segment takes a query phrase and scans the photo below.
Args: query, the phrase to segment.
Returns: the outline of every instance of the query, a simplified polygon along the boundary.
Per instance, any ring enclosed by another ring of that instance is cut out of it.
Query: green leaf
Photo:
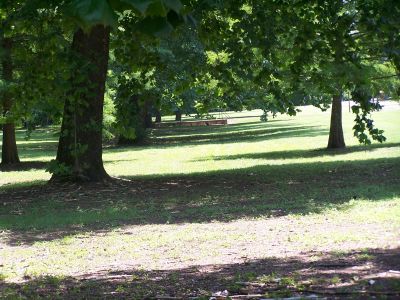
[[[115,12],[108,1],[109,0],[72,0],[68,5],[65,12],[77,22],[79,26],[86,30],[95,25],[102,24],[105,26],[110,26],[115,27],[117,23],[118,18]]]
[[[160,16],[164,17],[166,16],[168,12],[168,8],[167,8],[162,0],[155,0],[157,1],[153,1],[153,3],[148,7],[147,14],[145,15],[152,16]]]
[[[160,17],[147,17],[140,22],[138,23],[137,28],[141,31],[147,34],[157,36],[163,36],[167,35],[173,31],[173,26],[168,22],[166,18]]]
[[[177,0],[164,0],[166,6],[171,9],[178,13],[180,13],[183,8],[181,1]]]
[[[185,20],[179,14],[172,10],[168,13],[167,18],[168,22],[174,27],[176,27],[182,24]]]
[[[143,15],[148,16],[167,16],[168,11],[172,10],[178,13],[180,13],[183,7],[183,6],[180,0],[121,0],[122,3],[125,3]],[[115,1],[117,0],[112,0]]]
[[[139,12],[144,15],[146,14],[148,10],[150,5],[155,1],[153,0],[122,0],[120,1],[126,3]]]

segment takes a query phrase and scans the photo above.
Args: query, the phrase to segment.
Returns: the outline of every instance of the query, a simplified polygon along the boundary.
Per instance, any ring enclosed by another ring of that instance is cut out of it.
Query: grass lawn
[[[20,156],[24,163],[18,171],[2,168],[0,174],[0,298],[54,299],[121,298],[134,299],[190,296],[208,299],[212,293],[227,290],[234,299],[249,299],[236,296],[254,294],[254,299],[295,295],[320,294],[329,297],[350,297],[363,299],[372,296],[395,299],[400,293],[400,105],[392,102],[374,116],[375,124],[386,131],[387,143],[360,146],[351,134],[353,115],[345,109],[343,118],[347,150],[325,151],[328,138],[329,114],[307,106],[296,117],[280,116],[265,123],[259,121],[260,111],[229,113],[229,125],[204,127],[162,127],[151,131],[148,145],[137,147],[106,147],[103,156],[107,172],[120,179],[107,184],[75,185],[46,185],[50,176],[45,170],[46,162],[54,158],[57,144],[56,129],[39,129],[26,141],[23,132],[18,132]]]

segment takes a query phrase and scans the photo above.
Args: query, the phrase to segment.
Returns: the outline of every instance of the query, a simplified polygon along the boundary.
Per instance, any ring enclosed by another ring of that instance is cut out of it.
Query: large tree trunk
[[[109,178],[104,168],[102,158],[102,132],[103,108],[106,76],[108,67],[109,47],[109,37],[110,33],[109,28],[100,25],[96,25],[86,34],[81,28],[74,34],[72,46],[72,50],[77,56],[78,67],[73,75],[71,79],[71,85],[70,96],[66,99],[57,156],[57,162],[70,170],[71,176],[65,176],[65,174],[54,174],[52,178],[85,181],[101,181]]]
[[[15,132],[15,126],[13,120],[9,118],[9,114],[12,108],[13,102],[11,94],[7,92],[4,92],[2,101],[3,109],[3,114],[6,119],[6,123],[3,126],[2,156],[2,164],[15,164],[20,162],[17,148]],[[5,82],[10,83],[13,78],[13,67],[11,54],[12,48],[12,40],[9,38],[2,38],[1,44],[3,52],[2,66],[3,78]]]
[[[344,148],[345,146],[343,131],[342,124],[342,100],[340,95],[336,95],[335,97],[334,95],[332,101],[331,116],[330,131],[328,145],[328,149]]]

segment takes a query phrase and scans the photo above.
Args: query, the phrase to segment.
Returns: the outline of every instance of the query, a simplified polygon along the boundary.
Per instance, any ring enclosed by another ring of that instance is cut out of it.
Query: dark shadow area
[[[311,158],[327,156],[338,156],[352,153],[361,152],[369,152],[377,149],[386,148],[391,148],[400,147],[400,143],[383,143],[379,144],[363,145],[348,146],[343,149],[328,149],[326,148],[310,150],[302,150],[282,151],[278,151],[258,153],[243,154],[235,155],[217,156],[210,158],[206,158],[196,161],[217,160],[224,160],[247,159],[292,159]]]
[[[21,171],[26,171],[35,169],[39,170],[46,169],[46,166],[47,168],[49,162],[41,161],[23,161],[17,164],[8,164],[6,165],[0,164],[0,172],[4,172]]]
[[[255,121],[242,123],[229,123],[229,119],[235,119],[250,118],[248,117],[234,117],[232,118],[228,118],[228,124],[224,126],[211,127],[207,126],[187,126],[189,127],[184,126],[176,125],[176,121],[174,120],[162,122],[161,125],[168,125],[165,127],[161,126],[157,129],[166,130],[170,129],[176,128],[174,129],[190,130],[194,130],[198,129],[202,131],[213,130],[211,129],[220,130],[224,130],[228,128],[232,128],[244,126],[249,125],[247,126],[257,125],[262,126],[266,126],[266,124],[270,124],[289,121],[289,119],[283,120],[268,120],[268,122]],[[183,122],[188,121],[196,121],[196,119],[190,119],[186,120],[183,120]]]
[[[281,120],[272,120],[265,123],[261,122],[252,122],[240,124],[233,124],[225,126],[183,127],[176,126],[167,128],[159,128],[151,130],[148,138],[143,145],[137,145],[133,147],[123,147],[119,146],[105,147],[107,153],[119,152],[125,149],[128,151],[152,148],[164,148],[180,146],[185,146],[205,144],[218,144],[242,142],[250,142],[291,137],[310,137],[322,135],[326,135],[328,131],[319,126],[299,126],[295,124],[287,125],[281,125],[285,122]],[[18,146],[21,158],[26,159],[34,159],[39,157],[48,156],[54,157],[57,147],[58,141],[53,137],[54,133],[49,137],[49,133],[40,131],[34,133],[30,139],[25,144],[23,137],[19,137]]]
[[[287,124],[273,123],[272,124],[266,123],[253,122],[251,123],[235,124],[231,124],[224,126],[205,126],[201,127],[189,126],[179,126],[179,127],[155,129],[152,131],[156,133],[156,136],[162,137],[171,135],[176,136],[182,136],[195,134],[200,136],[205,135],[205,136],[214,134],[235,133],[240,133],[245,130],[247,131],[258,130],[262,130],[276,128],[283,128],[300,126],[297,124],[290,124],[294,126],[291,126]]]
[[[294,126],[269,125],[265,123],[255,123],[258,125],[247,125],[251,123],[231,125],[218,127],[206,126],[201,128],[195,127],[182,127],[169,129],[161,128],[152,130],[144,145],[137,145],[129,147],[121,146],[111,147],[107,149],[107,153],[147,149],[152,148],[158,149],[181,146],[188,146],[232,143],[265,141],[274,139],[304,137],[312,137],[329,134],[327,130],[319,126]]]
[[[370,201],[388,200],[400,196],[400,158],[381,158],[376,160],[358,161],[343,161],[277,165],[264,165],[248,168],[192,174],[132,177],[127,180],[121,180],[84,186],[71,184],[59,185],[48,184],[39,186],[0,190],[0,229],[10,233],[3,239],[9,244],[32,243],[39,240],[50,240],[78,232],[109,230],[121,225],[178,223],[227,222],[241,218],[274,217],[295,214],[321,213],[330,208],[345,209],[351,207],[352,199],[364,199]]]
[[[169,136],[165,138],[159,136],[151,139],[151,142],[156,145],[170,145],[174,146],[179,145],[195,145],[219,144],[243,142],[253,142],[292,137],[313,137],[328,134],[329,131],[319,126],[290,126],[286,127],[275,127],[250,130],[244,129],[238,132],[234,131],[225,133],[201,134],[196,134],[176,136]]]
[[[335,253],[320,253],[310,252],[286,258],[270,258],[254,260],[243,259],[235,264],[191,266],[187,268],[156,270],[147,271],[129,268],[122,266],[118,269],[100,271],[75,277],[58,277],[50,276],[35,278],[25,277],[25,283],[8,283],[0,280],[0,297],[8,299],[22,298],[27,299],[187,299],[191,297],[200,297],[196,299],[209,299],[213,293],[226,290],[233,299],[253,299],[316,295],[325,299],[400,299],[400,277],[398,273],[400,262],[400,248],[395,249],[376,249],[346,252],[339,256]],[[319,255],[317,261],[314,255]],[[247,298],[246,295],[255,295]]]
[[[226,113],[230,116],[226,119],[230,120],[231,119],[236,119],[253,118],[260,118],[262,114],[262,112],[259,113],[261,114],[253,115],[236,116],[232,116],[230,113]],[[280,121],[282,120],[268,120],[268,122]],[[222,114],[224,114],[223,112]],[[286,121],[285,119],[284,121]]]
[[[30,141],[25,143],[23,142],[21,143],[20,141],[18,144],[18,148],[25,149],[51,149],[58,145],[58,141],[54,141],[52,140],[50,141],[40,141],[34,142]]]
[[[276,120],[276,121],[265,123],[267,122],[251,122],[247,123],[231,124],[223,126],[203,126],[199,127],[193,126],[177,126],[166,128],[157,128],[152,130],[153,136],[158,137],[174,136],[197,135],[207,135],[229,133],[239,133],[245,130],[261,130],[263,129],[280,127],[282,128],[294,126],[298,126],[298,124],[294,124],[288,125],[284,123],[286,125],[282,125],[282,121]]]
[[[282,126],[277,120],[275,123],[271,123],[254,122],[235,124],[230,124],[222,126],[175,126],[155,128],[151,130],[153,136],[160,137],[164,137],[172,135],[174,136],[181,135],[201,134],[206,135],[223,133],[227,133],[238,132],[245,130],[261,129],[277,127],[288,127],[287,124]],[[295,126],[299,124],[291,124]]]

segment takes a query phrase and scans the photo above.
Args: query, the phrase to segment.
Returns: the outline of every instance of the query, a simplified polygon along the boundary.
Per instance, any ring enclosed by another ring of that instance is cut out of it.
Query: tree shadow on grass
[[[259,130],[276,127],[288,127],[288,125],[280,125],[278,120],[272,123],[253,122],[234,124],[230,124],[222,126],[178,126],[160,127],[150,130],[150,136],[154,138],[158,138],[163,139],[171,136],[176,137],[184,137],[189,135],[194,136],[203,136],[223,134],[232,134],[244,131]]]
[[[247,124],[229,125],[223,128],[191,128],[155,129],[151,134],[145,145],[125,146],[117,146],[108,148],[106,153],[120,153],[124,151],[140,150],[152,148],[153,149],[158,149],[181,146],[190,146],[233,143],[265,141],[275,139],[303,137],[312,137],[329,134],[327,130],[320,126],[294,126],[268,125],[262,124],[250,125]]]
[[[308,150],[278,151],[273,151],[258,153],[251,153],[234,155],[216,156],[196,160],[196,161],[219,160],[225,160],[248,159],[264,159],[268,160],[273,159],[292,159],[311,158],[327,156],[338,156],[352,153],[361,152],[369,152],[373,151],[377,149],[386,148],[395,148],[400,147],[400,143],[382,143],[380,144],[364,145],[360,145],[348,146],[343,149],[327,149],[327,148]]]
[[[210,131],[209,134],[199,134],[197,129],[196,133],[184,135],[168,136],[167,137],[157,136],[152,139],[152,143],[158,145],[178,145],[218,144],[244,142],[249,142],[264,141],[272,139],[277,139],[291,137],[312,137],[322,135],[326,135],[329,131],[319,126],[275,126],[271,127],[262,127],[250,130],[247,129],[224,132],[217,132],[214,130]]]
[[[0,192],[0,229],[10,233],[3,239],[9,244],[31,243],[42,240],[51,240],[79,232],[108,230],[123,225],[188,223],[227,222],[243,218],[274,217],[292,214],[302,215],[312,213],[322,213],[327,209],[349,209],[354,199],[364,199],[368,201],[389,200],[400,196],[400,158],[385,158],[373,160],[361,161],[344,161],[275,165],[264,165],[241,169],[216,171],[204,173],[175,175],[130,177],[130,181],[124,180],[83,186],[77,185],[46,185]]]
[[[243,142],[253,142],[292,137],[310,137],[322,135],[326,135],[328,131],[319,126],[289,126],[283,126],[279,124],[279,120],[272,120],[273,124],[259,122],[242,124],[229,125],[223,128],[189,128],[157,129],[154,134],[149,140],[149,144],[144,147],[139,145],[135,147],[136,150],[152,148],[160,148],[182,146],[213,144],[219,144]],[[39,157],[48,156],[54,157],[56,150],[57,142],[53,141],[44,144],[39,142],[35,142],[19,146],[20,157],[32,159]],[[106,150],[107,153],[121,152],[121,147],[111,147]],[[123,147],[128,151],[132,151],[132,147]],[[107,162],[112,162],[112,160],[107,160]]]
[[[249,299],[246,295],[256,295],[252,299],[298,296],[317,295],[326,299],[363,299],[373,297],[389,299],[400,299],[400,276],[396,271],[400,263],[400,248],[395,249],[374,249],[339,253],[331,252],[322,253],[310,252],[285,258],[270,258],[251,260],[243,259],[229,264],[195,265],[185,268],[154,270],[141,270],[122,265],[116,268],[81,275],[74,277],[64,277],[48,276],[33,278],[26,276],[24,283],[10,283],[0,280],[0,297],[12,299],[18,297],[33,299],[133,299],[160,299],[170,297],[178,297],[175,299],[187,299],[191,297],[202,297],[207,300],[213,293],[226,290],[234,299]]]
[[[0,172],[10,172],[19,171],[38,170],[42,170],[46,168],[47,167],[49,162],[41,161],[22,161],[22,162],[15,164],[0,164]]]

